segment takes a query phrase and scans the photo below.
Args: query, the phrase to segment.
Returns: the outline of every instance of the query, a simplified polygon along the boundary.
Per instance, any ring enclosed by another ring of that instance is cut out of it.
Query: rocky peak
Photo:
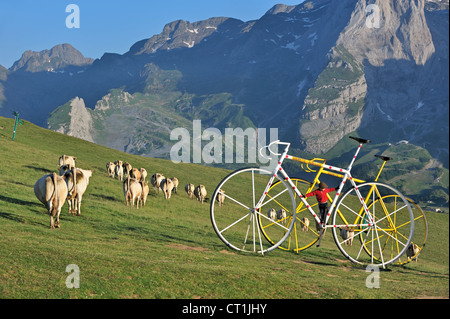
[[[45,50],[38,52],[29,50],[24,52],[21,58],[13,64],[13,66],[9,69],[12,71],[22,70],[30,72],[39,72],[44,71],[51,72],[71,66],[81,66],[90,65],[94,59],[86,58],[70,44],[59,44],[49,50]]]
[[[277,4],[268,11],[267,11],[266,15],[275,15],[281,13],[289,13],[297,7],[294,5]]]
[[[218,31],[227,31],[230,27],[233,28],[243,23],[242,21],[235,19],[223,17],[217,17],[192,23],[182,20],[177,20],[167,24],[165,26],[160,34],[155,35],[149,39],[142,40],[133,45],[128,53],[133,55],[146,54],[150,54],[162,50],[166,51],[181,48],[191,48],[197,45],[202,41]]]
[[[337,43],[344,43],[348,51],[361,62],[365,59],[372,65],[377,66],[382,66],[384,61],[389,59],[414,61],[418,65],[424,65],[428,59],[432,56],[435,51],[431,34],[427,25],[424,8],[425,6],[425,0],[405,0],[391,1],[377,0],[372,3],[379,8],[379,26],[368,27],[366,22],[372,14],[374,18],[377,13],[369,8],[365,0],[359,0],[353,13],[348,26],[341,35]]]

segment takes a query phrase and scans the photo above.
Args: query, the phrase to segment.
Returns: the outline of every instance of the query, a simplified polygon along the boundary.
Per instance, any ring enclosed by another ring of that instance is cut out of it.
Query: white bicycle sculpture
[[[391,186],[380,182],[369,182],[357,184],[351,174],[351,170],[362,146],[371,141],[359,138],[350,137],[360,143],[347,169],[322,163],[324,169],[337,172],[343,176],[324,221],[322,223],[319,215],[310,207],[312,206],[292,181],[282,166],[284,159],[300,161],[304,160],[288,154],[290,143],[276,141],[261,149],[267,148],[272,155],[279,156],[278,163],[273,171],[260,168],[246,168],[237,170],[225,177],[218,185],[211,199],[210,212],[213,228],[220,239],[230,248],[238,251],[259,254],[265,254],[277,248],[287,240],[295,224],[296,216],[297,200],[302,201],[320,231],[319,244],[325,231],[330,227],[335,242],[342,254],[354,263],[375,265],[385,267],[393,263],[403,255],[410,245],[414,232],[414,216],[408,200],[397,190]],[[281,145],[285,147],[282,154],[276,153],[270,149],[274,145]],[[227,203],[220,207],[217,202],[217,196],[224,196]],[[342,195],[342,191],[348,180],[352,186]],[[271,187],[278,184],[276,191]]]

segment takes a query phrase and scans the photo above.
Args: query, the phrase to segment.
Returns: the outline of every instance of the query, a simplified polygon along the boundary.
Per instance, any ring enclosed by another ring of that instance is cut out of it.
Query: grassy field
[[[229,172],[225,170],[188,164],[175,164],[170,161],[134,156],[40,128],[27,122],[18,128],[16,140],[12,141],[13,119],[0,118],[0,299],[31,298],[82,299],[124,298],[173,299],[295,299],[299,298],[314,299],[372,299],[449,298],[449,220],[446,214],[428,213],[429,231],[428,242],[417,263],[391,267],[380,274],[380,289],[366,288],[367,273],[365,268],[347,262],[335,246],[331,236],[326,236],[321,248],[312,247],[298,255],[288,251],[276,250],[263,257],[240,254],[227,249],[213,231],[209,215],[209,203],[203,204],[187,198],[184,188],[185,183],[205,184],[210,198],[216,186]],[[36,198],[32,186],[43,175],[57,170],[58,158],[63,154],[77,156],[77,167],[93,170],[93,175],[83,201],[81,216],[70,216],[65,203],[61,217],[61,229],[49,230],[50,219],[44,207]],[[105,163],[118,159],[129,162],[135,167],[145,167],[150,174],[160,172],[169,177],[176,176],[180,181],[180,190],[168,201],[151,189],[146,207],[138,210],[126,207],[120,181],[107,177]],[[80,289],[66,288],[66,266],[76,264],[80,270]]]

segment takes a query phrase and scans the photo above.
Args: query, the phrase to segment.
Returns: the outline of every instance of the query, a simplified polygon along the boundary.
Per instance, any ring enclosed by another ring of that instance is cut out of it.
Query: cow
[[[342,239],[344,239],[345,244],[349,245],[347,246],[352,246],[353,239],[355,235],[354,230],[353,228],[342,227],[341,229],[340,227],[340,235]]]
[[[145,206],[149,191],[149,189],[148,182],[142,182],[142,181],[140,182],[142,189],[141,201],[141,206]]]
[[[221,207],[223,205],[225,197],[225,191],[224,191],[221,189],[220,188],[216,197],[217,202],[219,203],[219,207]]]
[[[304,232],[308,232],[308,229],[310,224],[310,220],[306,217],[305,217],[301,219],[302,227],[302,231]]]
[[[140,170],[136,168],[132,168],[132,169],[129,176],[132,178],[137,180],[138,181],[142,180],[141,179],[141,174]]]
[[[151,178],[151,183],[154,189],[159,193],[160,189],[162,189],[161,187],[161,183],[165,178],[162,174],[158,173],[155,173]]]
[[[177,191],[179,184],[179,180],[175,177],[171,178],[172,181],[174,186],[173,185],[173,190],[176,194],[177,192]]]
[[[276,210],[272,208],[270,209],[269,210],[267,214],[269,219],[274,220],[276,219]]]
[[[418,257],[418,253],[420,252],[420,248],[417,244],[413,243],[411,243],[408,247],[406,251],[406,253],[408,260],[412,258],[414,258],[411,260],[415,260],[416,264],[417,263]],[[417,257],[414,257],[415,256]]]
[[[77,158],[73,156],[63,155],[59,157],[59,167],[60,167],[64,165],[69,164],[70,168],[71,169],[75,167],[75,161]]]
[[[131,164],[127,163],[129,162],[124,162],[122,166],[123,166],[123,168],[124,178],[129,177],[127,176],[131,176],[130,175],[132,168]]]
[[[61,166],[59,170],[59,176],[64,176],[65,173],[71,169],[70,166],[70,164],[66,164],[62,166]]]
[[[108,176],[114,178],[115,176],[115,164],[111,162],[109,162],[106,164],[107,172]]]
[[[164,195],[166,200],[171,198],[171,194],[174,187],[172,180],[169,178],[167,178],[162,181],[160,186],[163,191]]]
[[[194,193],[195,197],[196,195],[197,200],[201,202],[203,204],[204,200],[205,201],[207,193],[206,189],[204,185],[199,185],[195,188]]]
[[[277,218],[280,222],[281,224],[286,225],[287,221],[287,217],[286,212],[284,209],[281,209],[277,211]]]
[[[147,176],[147,172],[145,168],[140,168],[139,170],[141,174],[141,176],[140,180],[143,182],[145,182],[145,180]]]
[[[134,207],[135,200],[137,209],[139,209],[139,204],[142,194],[142,186],[138,180],[129,176],[128,176],[126,180],[123,183],[123,189],[126,202],[127,206],[128,206],[130,202],[132,207]]]
[[[89,180],[92,175],[92,171],[79,168],[75,168],[66,172],[64,176],[65,176],[67,182],[68,192],[68,196],[67,198],[69,206],[69,212],[74,216],[76,215],[81,216],[81,206],[82,198],[89,184]]]
[[[121,161],[117,161],[120,162],[116,164],[115,167],[114,171],[117,176],[117,178],[121,181],[123,181],[123,165],[122,167]]]
[[[185,185],[185,190],[189,198],[192,199],[194,195],[194,192],[195,188],[194,184],[191,184],[189,183]]]
[[[38,179],[34,186],[34,192],[38,200],[44,204],[47,209],[50,216],[50,229],[60,228],[60,222],[59,218],[61,210],[67,197],[68,191],[66,182],[65,177],[59,176],[55,173],[51,173],[53,174],[48,174]],[[56,216],[56,222],[53,220]]]

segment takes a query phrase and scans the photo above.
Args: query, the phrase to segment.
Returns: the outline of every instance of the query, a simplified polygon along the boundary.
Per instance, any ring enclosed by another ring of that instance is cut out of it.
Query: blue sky
[[[0,0],[0,64],[8,68],[27,50],[40,51],[61,43],[70,43],[86,57],[99,58],[106,52],[123,54],[136,42],[161,32],[165,24],[175,20],[182,19],[192,22],[219,16],[231,17],[247,21],[257,19],[277,3],[283,3],[289,5],[296,5],[304,0],[166,0],[126,0],[66,0]],[[65,22],[70,13],[66,13],[66,7],[70,4],[76,4],[80,10],[80,28],[67,28]]]

